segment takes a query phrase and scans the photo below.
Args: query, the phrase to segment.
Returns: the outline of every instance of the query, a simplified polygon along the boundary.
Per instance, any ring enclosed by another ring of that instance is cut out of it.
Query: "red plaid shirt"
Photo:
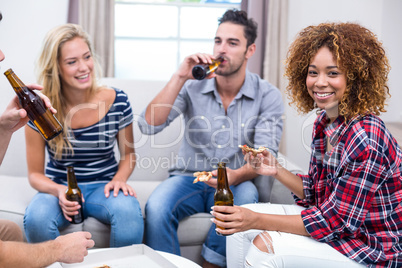
[[[341,116],[332,124],[327,126],[325,110],[317,119],[314,125],[311,160],[308,175],[299,175],[303,180],[305,199],[301,200],[295,197],[297,203],[308,208],[301,213],[307,232],[318,241],[327,243],[341,253],[358,262],[373,267],[402,267],[402,152],[396,141],[379,118],[371,114],[354,117],[347,124]],[[330,152],[326,152],[327,138],[333,147]]]

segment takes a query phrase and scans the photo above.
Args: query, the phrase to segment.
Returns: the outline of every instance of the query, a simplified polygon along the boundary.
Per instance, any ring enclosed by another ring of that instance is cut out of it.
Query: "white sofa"
[[[134,125],[134,131],[137,160],[136,168],[129,180],[129,184],[135,189],[144,215],[144,207],[149,196],[158,184],[168,177],[168,168],[173,163],[183,135],[180,118],[174,122],[167,128],[159,134],[152,136],[142,135],[136,123]],[[14,135],[10,143],[6,156],[0,169],[0,218],[16,221],[23,230],[23,217],[25,209],[36,192],[29,184],[27,177],[27,172],[25,156],[25,143],[23,130],[19,130]],[[182,256],[201,264],[202,260],[200,255],[201,249],[211,223],[209,219],[211,217],[209,213],[200,213],[180,221],[178,232]],[[165,82],[159,82],[124,80],[106,78],[101,81],[107,85],[122,89],[128,94],[136,118],[157,93],[164,86]],[[72,225],[61,233],[70,232],[79,229],[90,231],[95,241],[95,247],[108,247],[110,227],[99,222],[92,218],[87,218],[82,225]],[[265,194],[264,201],[269,201],[273,203],[291,203],[292,199],[289,191],[282,185],[276,181],[265,178],[258,181],[259,189]],[[295,172],[301,170],[287,162],[285,156],[279,155],[286,167]]]

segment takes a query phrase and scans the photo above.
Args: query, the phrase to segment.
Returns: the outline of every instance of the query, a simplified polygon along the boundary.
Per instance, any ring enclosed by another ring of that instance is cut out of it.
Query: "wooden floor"
[[[385,123],[388,129],[391,133],[392,135],[397,141],[400,147],[402,148],[402,123],[398,122],[394,122],[390,123]]]

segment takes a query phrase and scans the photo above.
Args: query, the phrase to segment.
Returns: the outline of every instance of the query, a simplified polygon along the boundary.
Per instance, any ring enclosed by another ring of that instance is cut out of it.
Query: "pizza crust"
[[[195,177],[196,177],[193,182],[194,183],[196,183],[200,181],[208,181],[211,177],[212,179],[212,172],[200,171],[202,172],[196,172],[192,175]]]
[[[240,148],[247,153],[251,152],[254,155],[252,156],[256,156],[259,153],[261,153],[268,148],[265,148],[267,147],[261,146],[257,149],[253,148],[250,147],[245,144],[246,145],[239,145],[238,147]]]

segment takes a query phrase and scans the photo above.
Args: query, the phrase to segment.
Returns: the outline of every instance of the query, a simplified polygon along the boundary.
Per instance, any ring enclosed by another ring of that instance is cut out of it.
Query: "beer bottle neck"
[[[218,181],[217,179],[218,186],[217,184],[218,189],[227,189],[229,188],[227,176],[226,167],[218,167]]]
[[[16,93],[21,97],[24,93],[24,96],[28,90],[28,89],[26,86],[13,71],[12,69],[8,69],[4,74],[5,74],[9,82],[13,88]]]
[[[67,179],[68,187],[72,189],[74,189],[78,188],[76,177],[73,169],[72,168],[68,168],[67,175]]]

